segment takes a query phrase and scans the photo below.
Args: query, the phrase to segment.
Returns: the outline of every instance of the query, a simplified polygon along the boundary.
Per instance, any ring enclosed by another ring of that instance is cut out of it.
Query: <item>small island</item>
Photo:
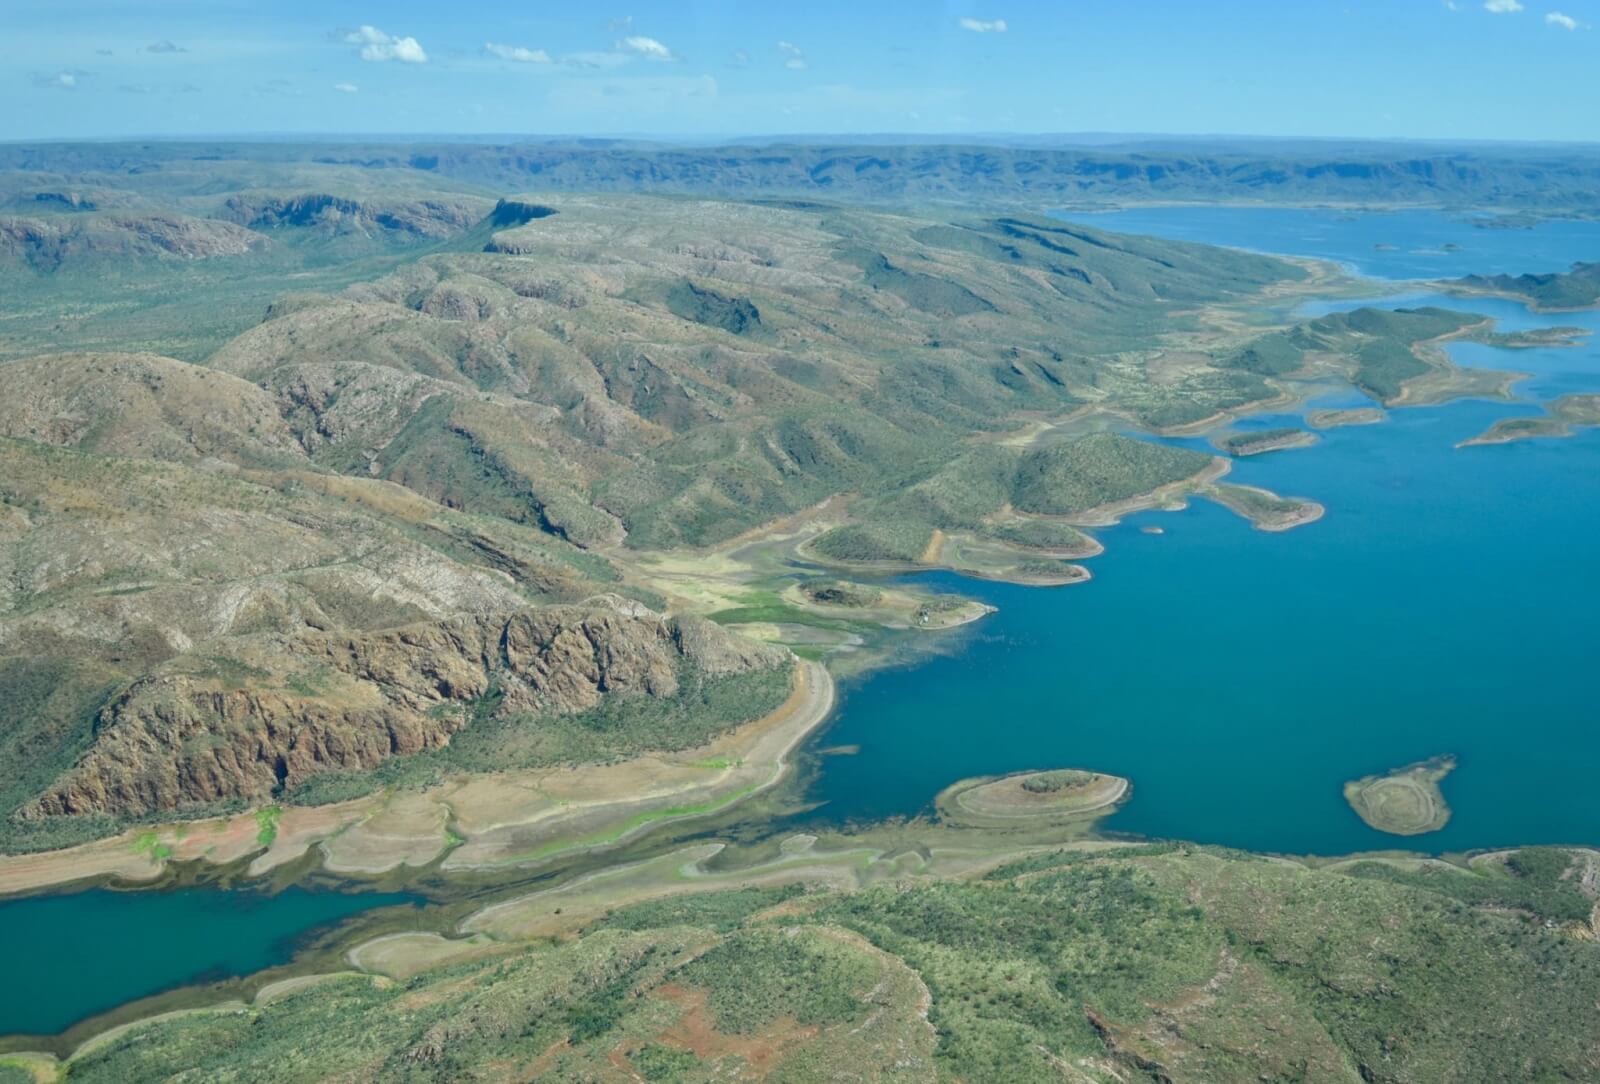
[[[1306,422],[1316,429],[1328,429],[1346,426],[1376,424],[1385,420],[1386,414],[1382,409],[1374,407],[1360,407],[1354,408],[1314,410],[1306,415]]]
[[[1504,418],[1496,422],[1484,433],[1457,443],[1457,448],[1508,443],[1526,439],[1571,437],[1580,429],[1600,426],[1600,394],[1574,394],[1559,397],[1548,405],[1548,413],[1541,416]]]
[[[941,818],[971,826],[988,827],[1056,822],[1105,816],[1128,797],[1132,786],[1126,778],[1086,770],[1060,769],[963,780],[949,787],[935,799]]]
[[[1217,449],[1233,457],[1247,457],[1280,450],[1305,447],[1316,443],[1318,438],[1314,433],[1291,427],[1285,427],[1239,433],[1216,438],[1212,442]]]
[[[1234,484],[1218,484],[1203,490],[1201,494],[1251,522],[1252,526],[1259,530],[1274,532],[1284,531],[1316,521],[1325,514],[1325,507],[1316,501],[1298,498],[1285,498],[1263,488]]]
[[[1384,774],[1366,777],[1344,784],[1344,797],[1360,818],[1376,830],[1397,835],[1414,835],[1432,832],[1444,828],[1452,813],[1437,784],[1457,766],[1454,756],[1440,756]]]

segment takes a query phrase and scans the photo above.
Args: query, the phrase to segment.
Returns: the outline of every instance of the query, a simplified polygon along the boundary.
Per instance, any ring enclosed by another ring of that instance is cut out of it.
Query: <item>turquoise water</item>
[[[860,744],[859,755],[825,758],[811,793],[831,820],[922,812],[939,789],[964,776],[1056,766],[1083,766],[1130,776],[1135,795],[1106,829],[1279,852],[1332,854],[1397,846],[1442,851],[1536,842],[1600,843],[1600,789],[1592,785],[1600,715],[1593,674],[1600,641],[1600,435],[1454,449],[1501,417],[1535,412],[1531,404],[1468,403],[1394,411],[1384,424],[1325,431],[1318,446],[1237,461],[1231,480],[1319,500],[1329,509],[1323,520],[1279,535],[1261,532],[1208,501],[1180,513],[1143,513],[1100,533],[1108,552],[1088,562],[1095,579],[1081,586],[1036,590],[932,574],[917,579],[998,605],[961,652],[870,675],[847,689],[824,745]],[[1411,251],[1488,234],[1497,245],[1519,238],[1540,253],[1600,257],[1600,232],[1586,250],[1541,231],[1483,231],[1437,214],[1368,215],[1329,224],[1324,213],[1177,208],[1094,217],[1097,224],[1259,249],[1352,259],[1404,279],[1418,266]],[[1370,830],[1342,801],[1342,782],[1448,752],[1460,765],[1442,786],[1455,816],[1442,832],[1404,839]],[[1451,348],[1458,362],[1534,373],[1517,391],[1533,398],[1600,387],[1600,343],[1516,351],[1468,345]],[[1436,303],[1494,314],[1509,328],[1573,323],[1600,330],[1597,313],[1539,317],[1510,302],[1411,295],[1403,303]],[[1506,258],[1492,269],[1544,270],[1545,260]],[[1371,236],[1406,239],[1401,252],[1371,251]],[[1241,427],[1299,424],[1297,415],[1254,418]],[[1316,405],[1360,405],[1354,392]]]
[[[6,979],[0,983],[0,1033],[54,1034],[91,1015],[170,988],[250,974],[289,961],[297,944],[312,932],[362,911],[412,901],[412,897],[393,894],[349,894],[293,888],[271,895],[252,891],[197,888],[164,892],[119,892],[100,890],[0,902],[0,955]]]
[[[1111,830],[1293,853],[1337,853],[1396,846],[1448,850],[1532,842],[1600,843],[1600,789],[1591,785],[1600,715],[1591,669],[1600,639],[1600,430],[1571,439],[1454,450],[1453,444],[1533,405],[1474,402],[1394,412],[1384,425],[1328,430],[1318,446],[1238,461],[1232,479],[1318,500],[1329,508],[1323,521],[1281,535],[1265,534],[1203,500],[1183,513],[1144,513],[1100,534],[1107,546],[1088,585],[1041,590],[934,575],[919,580],[989,600],[1001,610],[968,630],[965,650],[853,682],[820,744],[860,744],[860,755],[824,758],[812,791],[827,818],[845,820],[921,812],[946,784],[970,775],[1075,764],[1127,775],[1136,783],[1133,800],[1106,823]],[[201,888],[169,892],[92,892],[0,902],[0,1033],[55,1033],[83,1018],[165,989],[258,971],[285,962],[309,934],[360,911],[408,901],[406,896],[289,890],[275,895]],[[1548,269],[1600,254],[1600,225],[1489,232],[1438,214],[1370,215],[1176,208],[1093,216],[1099,226],[1345,260],[1380,278]],[[1405,840],[1371,831],[1342,802],[1343,781],[1442,753],[1456,753],[1461,765],[1442,785],[1456,815],[1443,832]],[[1459,362],[1532,373],[1518,390],[1534,399],[1600,387],[1600,344],[1516,352],[1470,345],[1451,347]],[[1539,317],[1506,300],[1440,298],[1402,288],[1384,304],[1440,303],[1495,315],[1506,329],[1575,323],[1600,332],[1600,313]],[[1298,421],[1279,416],[1250,419],[1245,427]],[[1363,403],[1353,392],[1316,405]],[[1307,306],[1308,313],[1357,304]]]

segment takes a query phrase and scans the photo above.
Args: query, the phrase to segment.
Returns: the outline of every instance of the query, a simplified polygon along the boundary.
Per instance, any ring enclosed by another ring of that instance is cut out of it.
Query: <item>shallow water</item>
[[[959,653],[871,675],[851,686],[821,744],[860,744],[858,756],[824,758],[812,792],[827,819],[871,818],[924,811],[937,790],[963,776],[1076,765],[1130,776],[1135,795],[1106,829],[1281,852],[1332,854],[1397,846],[1440,851],[1537,842],[1600,843],[1600,790],[1592,782],[1600,719],[1594,674],[1600,638],[1600,431],[1565,439],[1454,449],[1501,417],[1535,412],[1531,404],[1466,403],[1394,411],[1384,424],[1327,430],[1317,446],[1238,460],[1230,480],[1317,499],[1329,509],[1322,521],[1281,534],[1264,533],[1205,500],[1180,513],[1143,513],[1099,534],[1107,546],[1088,584],[1044,591],[931,574],[920,581],[980,597],[999,607]],[[1413,253],[1371,251],[1369,237],[1385,236],[1422,249],[1475,235],[1527,242],[1526,259],[1497,251],[1487,270],[1544,270],[1543,253],[1600,257],[1600,226],[1584,253],[1573,239],[1538,231],[1483,231],[1436,214],[1333,216],[1312,212],[1163,209],[1093,217],[1096,226],[1351,260],[1400,278],[1417,272]],[[1460,763],[1442,785],[1455,816],[1442,832],[1406,839],[1368,829],[1342,801],[1342,782],[1448,752]],[[1464,344],[1451,349],[1458,362],[1534,373],[1518,390],[1533,398],[1600,387],[1600,343],[1517,351]],[[1508,301],[1408,295],[1400,304],[1432,303],[1491,313],[1511,328],[1573,323],[1600,330],[1596,313],[1537,316]],[[1300,423],[1296,415],[1251,418],[1242,428]],[[1360,405],[1354,392],[1315,405]]]
[[[161,892],[121,892],[97,890],[0,902],[0,956],[7,979],[0,983],[0,1033],[54,1034],[93,1014],[173,987],[247,975],[289,961],[296,946],[309,934],[359,912],[412,900],[403,894],[349,894],[291,888],[273,895],[252,891],[196,888]]]

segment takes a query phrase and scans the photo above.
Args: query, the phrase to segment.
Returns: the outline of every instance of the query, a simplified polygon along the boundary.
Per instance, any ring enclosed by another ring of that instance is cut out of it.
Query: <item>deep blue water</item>
[[[1325,431],[1318,446],[1238,460],[1230,480],[1317,499],[1329,509],[1323,520],[1279,535],[1262,532],[1205,500],[1180,513],[1143,513],[1099,534],[1108,552],[1088,562],[1095,579],[1082,586],[1039,590],[930,574],[921,581],[985,599],[1000,609],[975,628],[966,650],[871,675],[850,687],[823,744],[860,744],[859,755],[826,758],[812,792],[832,819],[917,813],[943,786],[968,775],[1076,765],[1130,776],[1134,797],[1105,828],[1280,852],[1330,854],[1399,846],[1440,851],[1534,842],[1600,843],[1600,790],[1593,781],[1600,741],[1596,657],[1600,649],[1600,434],[1456,450],[1453,444],[1533,405],[1475,402],[1393,411],[1384,424]],[[1416,272],[1411,252],[1371,252],[1368,237],[1404,238],[1407,250],[1483,237],[1573,258],[1600,256],[1600,231],[1586,248],[1540,231],[1483,231],[1437,214],[1379,214],[1332,222],[1325,213],[1180,208],[1096,216],[1096,224],[1284,252],[1375,262],[1397,279]],[[1442,784],[1455,816],[1442,832],[1405,839],[1370,830],[1342,801],[1342,782],[1448,752],[1460,765]],[[1453,347],[1458,362],[1535,373],[1518,391],[1535,398],[1600,387],[1600,343],[1571,348],[1512,351],[1471,345]],[[1434,303],[1496,314],[1507,327],[1574,324],[1600,329],[1596,313],[1539,317],[1510,302],[1409,296],[1399,304]],[[1489,270],[1544,270],[1549,260],[1496,253]],[[1243,427],[1298,423],[1284,415],[1251,419]],[[1353,392],[1316,405],[1354,405],[1365,401]]]
[[[121,892],[97,890],[0,902],[0,955],[6,980],[0,982],[0,1033],[53,1034],[95,1013],[177,986],[251,974],[286,962],[307,933],[368,909],[411,901],[412,897],[393,894],[349,894],[293,888],[271,895],[254,891],[198,888],[164,892]]]

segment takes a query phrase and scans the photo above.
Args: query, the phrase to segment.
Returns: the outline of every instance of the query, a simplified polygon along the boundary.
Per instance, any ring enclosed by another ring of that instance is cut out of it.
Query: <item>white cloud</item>
[[[958,25],[962,28],[977,33],[1005,33],[1008,28],[1005,19],[984,20],[968,17],[963,17],[958,20]],[[1490,3],[1515,2],[1515,0],[1489,0]]]
[[[339,92],[353,94],[358,92],[359,88],[356,84],[345,82],[333,84],[332,89]]]
[[[1485,0],[1484,9],[1491,13],[1498,14],[1518,13],[1524,10],[1523,4],[1516,0]]]
[[[644,36],[629,36],[617,42],[617,49],[637,54],[650,59],[663,60],[675,60],[674,54],[666,45],[655,39]]]
[[[483,51],[486,55],[509,61],[520,63],[547,64],[552,61],[546,50],[494,43],[486,43],[483,47]]]
[[[787,41],[777,41],[776,48],[787,57],[783,66],[790,70],[804,70],[808,67],[802,48],[795,44]]]
[[[362,60],[377,62],[394,61],[419,64],[427,62],[427,55],[415,37],[396,37],[369,25],[363,25],[356,30],[343,32],[342,39],[345,43],[360,46],[359,54]]]
[[[785,68],[792,70],[805,70],[808,66],[805,59],[798,57],[792,57],[785,61]]]
[[[776,43],[777,50],[792,56],[800,56],[804,54],[801,48],[793,43],[785,41],[780,41]]]
[[[740,49],[735,49],[730,56],[729,63],[731,67],[743,68],[748,66],[751,59],[750,55],[746,50]]]
[[[189,50],[168,40],[161,40],[145,47],[145,52],[156,54],[164,54],[185,53]]]
[[[1547,13],[1544,20],[1548,25],[1558,26],[1569,31],[1574,31],[1578,29],[1579,25],[1576,19],[1558,11],[1554,11]]]

